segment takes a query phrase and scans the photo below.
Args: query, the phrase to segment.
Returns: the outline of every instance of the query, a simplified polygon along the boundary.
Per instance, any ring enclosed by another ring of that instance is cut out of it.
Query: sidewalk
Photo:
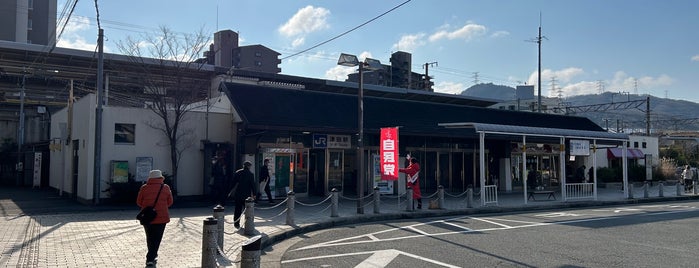
[[[145,236],[142,228],[134,217],[138,210],[137,206],[82,205],[66,197],[59,197],[55,191],[24,188],[0,188],[0,211],[3,217],[0,221],[0,267],[143,267],[145,263]],[[411,212],[405,211],[405,203],[400,203],[396,197],[381,197],[380,214],[375,214],[373,200],[366,200],[363,214],[357,214],[357,201],[350,198],[340,198],[338,210],[339,217],[331,217],[330,200],[321,203],[325,198],[297,199],[294,212],[294,227],[286,224],[287,214],[281,212],[287,207],[285,202],[272,207],[261,201],[259,206],[255,208],[255,230],[263,236],[263,248],[298,234],[345,224],[365,223],[372,221],[503,212],[509,212],[592,206],[617,205],[635,203],[694,199],[698,197],[690,194],[677,197],[675,185],[665,186],[663,198],[658,197],[658,189],[656,185],[649,190],[649,198],[643,198],[643,189],[637,186],[634,190],[634,199],[625,198],[619,188],[598,188],[598,200],[561,201],[560,192],[556,192],[556,200],[530,201],[525,206],[523,193],[498,194],[498,205],[481,206],[479,200],[474,196],[474,208],[466,208],[465,195],[458,198],[449,195],[445,197],[445,210],[426,209],[429,199],[423,199],[424,205],[422,210]],[[167,227],[159,253],[159,267],[197,267],[201,266],[203,221],[213,215],[213,206],[198,202],[182,202],[171,209],[172,220]],[[235,231],[232,227],[232,205],[226,208],[223,255],[218,258],[220,267],[239,267],[240,245],[250,238],[244,235],[242,230]],[[262,267],[277,267],[279,263],[267,258],[262,252]]]

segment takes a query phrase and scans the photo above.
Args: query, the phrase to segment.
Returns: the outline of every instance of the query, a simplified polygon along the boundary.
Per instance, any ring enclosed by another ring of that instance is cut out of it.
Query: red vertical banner
[[[398,161],[399,157],[398,146],[398,128],[395,127],[391,128],[381,128],[380,153],[380,162],[381,180],[398,180]]]

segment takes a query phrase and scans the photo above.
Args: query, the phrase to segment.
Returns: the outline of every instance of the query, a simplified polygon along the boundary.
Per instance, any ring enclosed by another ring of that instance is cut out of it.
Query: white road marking
[[[503,227],[504,228],[512,228],[512,226],[507,225],[492,221],[487,218],[479,218],[471,217],[471,219],[477,220],[492,224]]]
[[[317,256],[281,261],[282,264],[312,260],[350,256],[370,254],[372,255],[354,267],[359,268],[369,268],[386,267],[396,258],[401,255],[403,255],[437,265],[452,268],[459,268],[459,266],[452,265],[417,255],[393,249],[389,249],[387,250],[370,251],[362,252],[357,252],[341,254],[336,254],[321,256]]]

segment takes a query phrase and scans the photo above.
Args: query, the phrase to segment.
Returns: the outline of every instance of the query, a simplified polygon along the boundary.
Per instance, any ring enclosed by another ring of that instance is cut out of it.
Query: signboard
[[[398,151],[398,128],[395,127],[391,128],[381,128],[380,151],[380,160],[381,180],[386,180],[391,181],[398,180],[398,160],[399,156]]]
[[[570,155],[573,156],[579,155],[582,156],[589,156],[590,154],[590,145],[588,140],[571,140],[569,141],[570,145]]]
[[[142,182],[147,180],[148,178],[149,173],[153,168],[153,158],[151,157],[137,157],[136,160],[136,172],[135,181],[137,181]]]
[[[327,140],[328,138],[326,134],[313,134],[313,146],[311,147],[321,149],[328,148]]]
[[[42,152],[35,152],[34,157],[33,181],[33,187],[40,187],[41,185],[41,174],[42,156]]]
[[[382,180],[381,166],[380,155],[378,154],[372,154],[372,176],[374,183],[374,187],[379,187],[379,193],[384,194],[393,194],[393,188],[394,184],[392,181]]]
[[[113,183],[127,183],[128,181],[129,170],[128,167],[128,161],[120,161],[112,160],[110,164],[111,172],[110,176],[112,184]]]
[[[313,134],[313,148],[321,149],[330,148],[347,149],[351,148],[351,136],[347,135],[340,135],[318,134]]]

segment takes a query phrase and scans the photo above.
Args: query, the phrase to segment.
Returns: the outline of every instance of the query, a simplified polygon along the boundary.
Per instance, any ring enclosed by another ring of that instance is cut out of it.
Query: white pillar
[[[623,178],[624,192],[624,196],[625,198],[629,196],[628,193],[629,193],[628,180],[627,159],[627,152],[626,141],[623,141],[622,152],[622,160]]]
[[[485,150],[484,141],[485,133],[480,131],[479,136],[479,166],[480,174],[481,198],[481,202],[484,207],[485,205],[485,171]]]
[[[564,157],[566,156],[565,139],[566,138],[562,137],[560,139],[559,151],[560,165],[559,171],[560,169],[560,175],[559,173],[560,179],[560,180],[562,200],[566,201],[567,199],[566,188],[566,173],[565,164],[568,160]]]
[[[523,164],[522,171],[522,175],[524,191],[523,190],[524,195],[523,196],[524,200],[524,204],[527,204],[528,200],[528,192],[527,194],[528,188],[527,180],[528,178],[527,162],[526,145],[526,136],[522,135],[522,166]]]
[[[597,149],[596,140],[593,140],[593,164],[592,162],[593,173],[591,174],[593,182],[593,194],[594,200],[598,200],[597,193],[597,178],[596,174],[597,164],[597,157],[596,153]]]

